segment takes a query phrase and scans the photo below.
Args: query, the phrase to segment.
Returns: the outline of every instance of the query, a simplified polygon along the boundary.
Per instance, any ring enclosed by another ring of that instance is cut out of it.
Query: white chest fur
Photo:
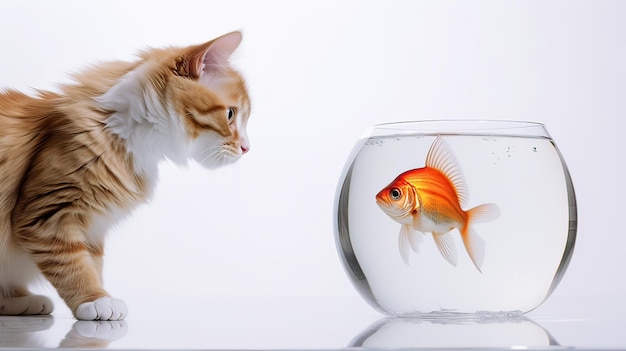
[[[113,227],[129,216],[132,211],[128,209],[111,208],[108,213],[102,214],[94,214],[91,220],[91,224],[86,237],[89,243],[95,245],[100,246],[104,242],[104,238],[107,232]]]

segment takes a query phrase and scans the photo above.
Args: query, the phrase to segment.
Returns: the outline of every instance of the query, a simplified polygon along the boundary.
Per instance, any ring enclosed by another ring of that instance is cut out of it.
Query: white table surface
[[[259,349],[263,350],[288,349],[324,350],[354,348],[383,349],[403,348],[424,349],[432,348],[447,349],[479,348],[508,349],[626,349],[626,304],[624,297],[573,297],[553,296],[544,304],[524,317],[510,320],[430,320],[387,318],[374,310],[357,296],[349,297],[203,297],[169,298],[158,301],[138,297],[125,300],[129,307],[129,316],[124,322],[83,322],[74,320],[63,306],[59,307],[51,317],[0,317],[0,349],[26,348],[30,349],[59,348],[160,349]]]

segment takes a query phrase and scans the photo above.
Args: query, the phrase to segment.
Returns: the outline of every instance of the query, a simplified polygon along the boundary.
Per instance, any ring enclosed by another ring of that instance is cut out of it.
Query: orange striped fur
[[[96,65],[73,77],[76,83],[59,87],[61,92],[40,92],[35,97],[11,90],[0,93],[0,315],[47,314],[52,312],[52,304],[47,297],[30,295],[28,285],[42,273],[53,285],[78,319],[123,319],[126,313],[123,303],[108,296],[102,285],[102,258],[104,250],[104,234],[110,225],[127,215],[133,207],[148,200],[157,178],[157,164],[166,158],[182,165],[191,158],[211,169],[237,160],[250,148],[245,129],[250,110],[250,103],[244,79],[227,62],[241,40],[240,32],[233,32],[201,45],[179,48],[152,49],[142,52],[134,62],[112,62]]]

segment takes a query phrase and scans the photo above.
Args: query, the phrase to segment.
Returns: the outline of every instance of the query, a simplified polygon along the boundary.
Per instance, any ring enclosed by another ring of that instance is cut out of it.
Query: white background
[[[193,165],[184,170],[165,164],[155,198],[109,236],[106,260],[106,286],[114,296],[145,301],[162,296],[297,296],[356,295],[337,258],[333,234],[332,210],[338,178],[354,143],[369,125],[400,120],[471,118],[530,120],[545,123],[566,159],[572,175],[578,200],[579,230],[573,260],[555,295],[626,295],[624,205],[624,154],[626,143],[622,131],[626,100],[626,2],[612,1],[172,1],[133,2],[125,1],[5,1],[0,4],[0,86],[33,92],[32,88],[55,89],[55,84],[69,81],[68,74],[100,60],[132,59],[136,51],[147,46],[188,45],[201,43],[233,30],[244,30],[244,41],[232,61],[247,77],[254,108],[248,128],[253,148],[237,165],[218,171],[207,171]]]

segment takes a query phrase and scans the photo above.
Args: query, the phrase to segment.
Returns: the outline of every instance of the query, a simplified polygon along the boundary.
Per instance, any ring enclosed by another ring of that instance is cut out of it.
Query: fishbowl
[[[334,210],[335,237],[339,256],[347,274],[359,293],[370,305],[387,315],[409,317],[481,315],[520,315],[536,308],[553,292],[567,269],[575,243],[577,223],[576,203],[573,185],[566,165],[554,141],[541,123],[510,121],[458,121],[401,122],[374,126],[355,145],[339,181]]]

